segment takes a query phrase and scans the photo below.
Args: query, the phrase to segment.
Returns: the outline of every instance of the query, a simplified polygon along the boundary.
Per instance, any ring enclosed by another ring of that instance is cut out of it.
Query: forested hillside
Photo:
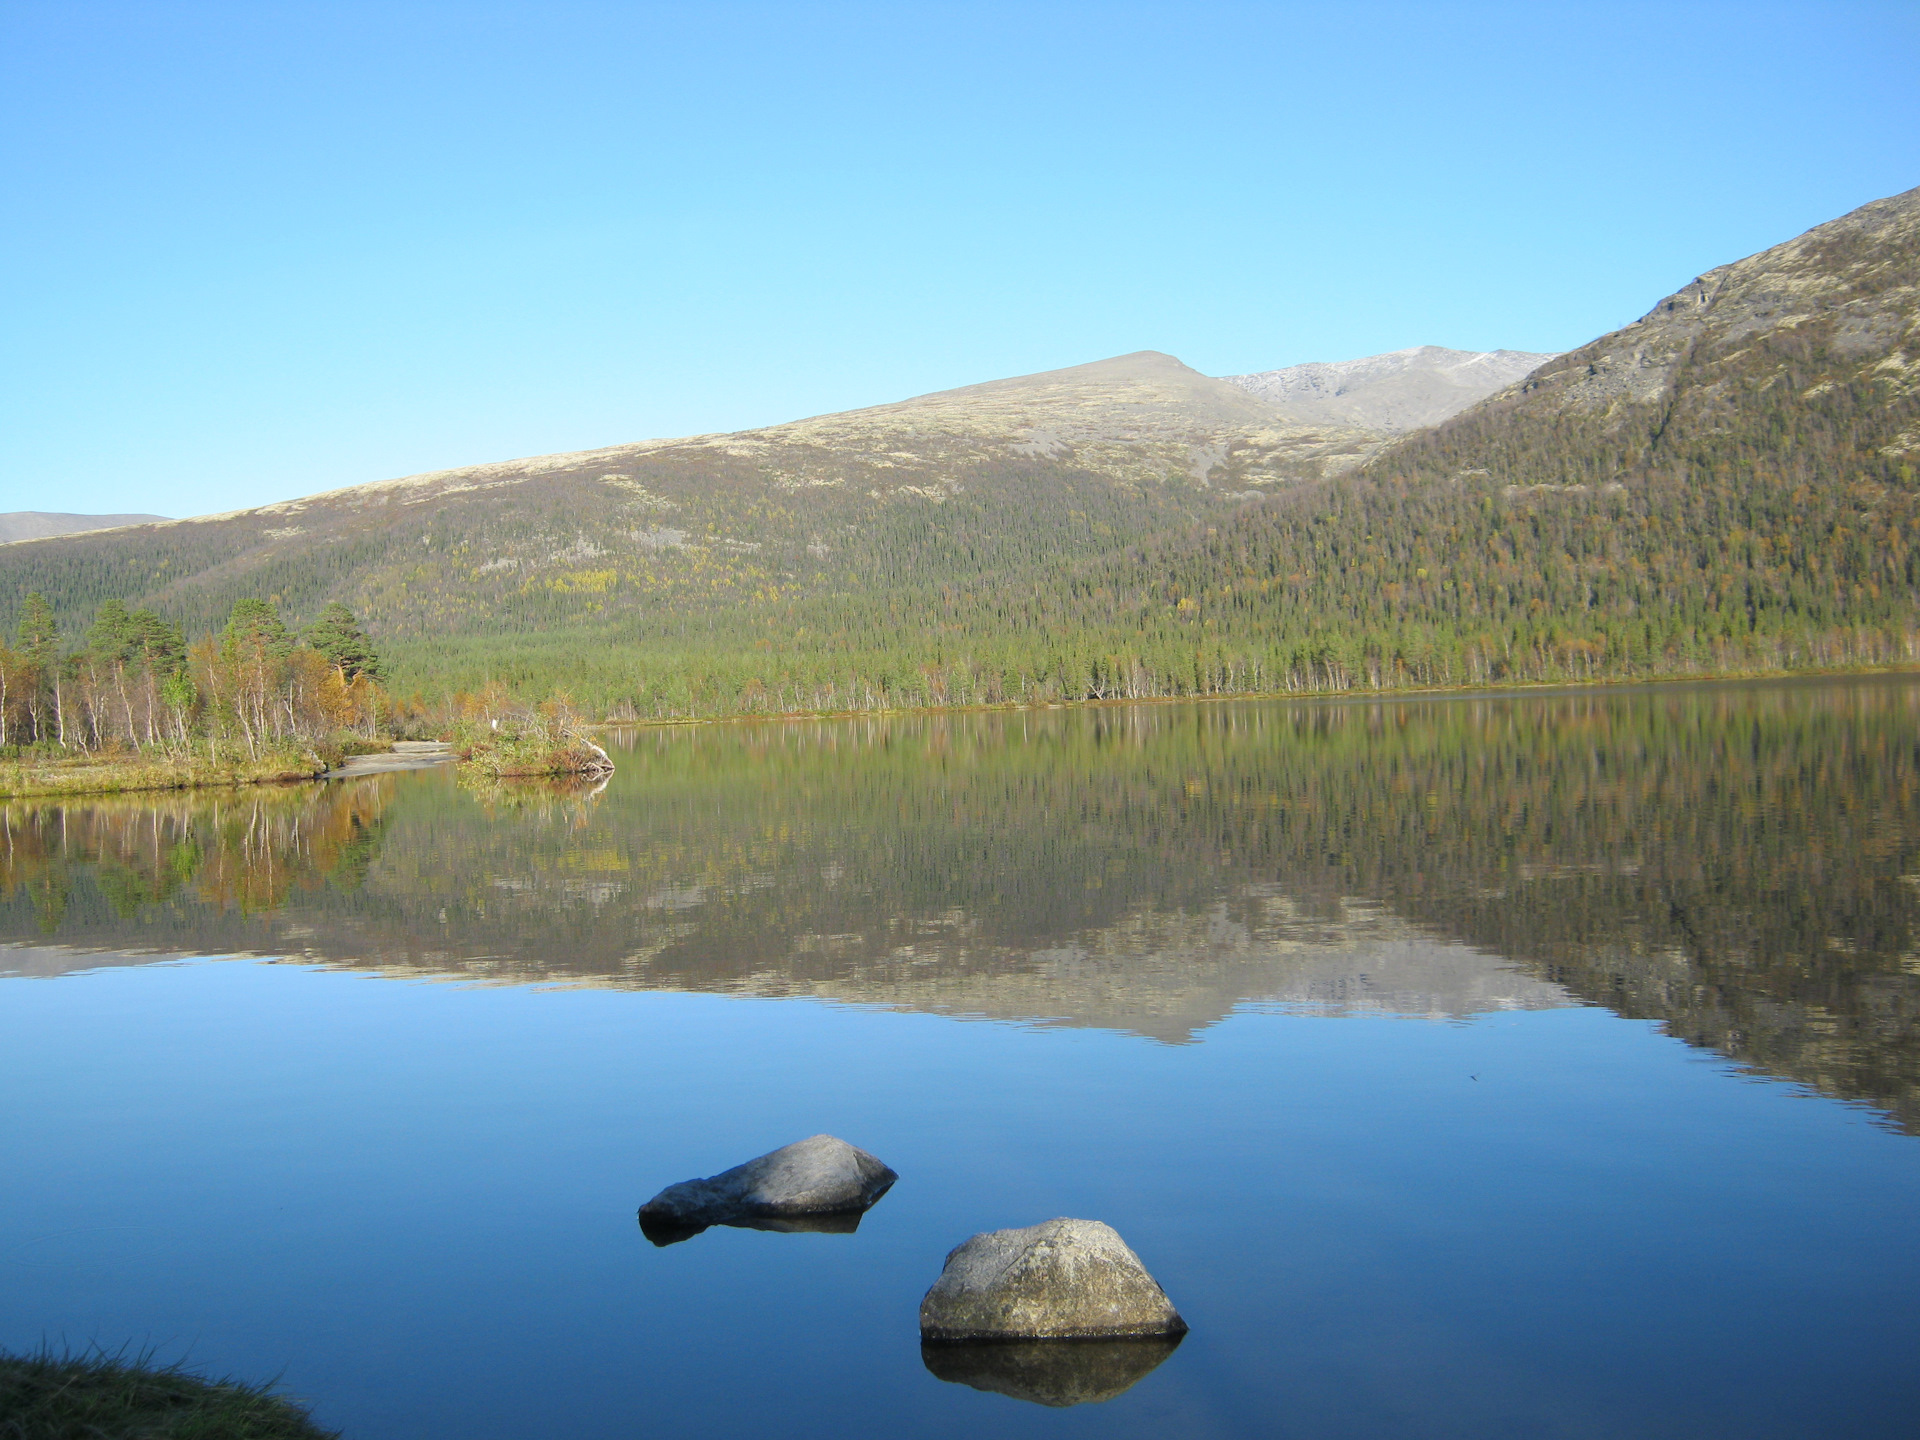
[[[579,702],[618,717],[1671,675],[1912,660],[1920,582],[1911,556],[1920,437],[1920,339],[1915,338],[1920,190],[1872,204],[1759,255],[1710,272],[1625,329],[1547,363],[1518,384],[1440,425],[1396,440],[1383,431],[1303,424],[1259,396],[1152,352],[767,429],[512,462],[364,486],[239,514],[0,547],[0,623],[10,635],[25,594],[44,591],[70,635],[116,598],[201,634],[222,622],[237,599],[261,597],[298,624],[344,601],[387,656],[394,690],[436,696],[500,681],[526,692],[566,687]]]
[[[1476,680],[1506,673],[1634,673],[1912,659],[1918,573],[1913,556],[1920,457],[1920,190],[1871,205],[1756,257],[1708,273],[1634,325],[1551,362],[1496,398],[1396,446],[1355,477],[1295,487],[1210,532],[1139,550],[1101,573],[1148,570],[1167,595],[1193,596],[1200,623],[1232,636],[1292,632],[1369,636],[1369,667],[1451,667],[1450,678]]]

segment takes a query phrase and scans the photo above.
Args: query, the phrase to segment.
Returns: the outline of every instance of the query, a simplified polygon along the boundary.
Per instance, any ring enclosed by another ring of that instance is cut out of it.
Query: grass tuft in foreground
[[[271,1387],[229,1380],[209,1381],[174,1366],[156,1365],[147,1354],[132,1358],[113,1355],[60,1356],[43,1352],[27,1356],[0,1355],[0,1440],[338,1440],[337,1434],[316,1427],[299,1404],[271,1392]]]

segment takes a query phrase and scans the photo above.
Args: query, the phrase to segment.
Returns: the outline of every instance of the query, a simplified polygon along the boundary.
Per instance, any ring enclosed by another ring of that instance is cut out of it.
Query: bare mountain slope
[[[272,594],[297,617],[342,598],[386,636],[542,629],[574,619],[710,611],[747,601],[784,602],[815,592],[945,583],[1045,568],[1220,511],[1253,486],[1338,472],[1377,452],[1385,437],[1345,427],[1285,422],[1254,396],[1152,351],[748,432],[655,441],[434,472],[122,533],[41,541],[0,555],[0,625],[27,590],[43,589],[72,624],[109,595],[156,607],[195,626],[212,624],[239,595]]]
[[[1710,270],[1627,327],[1550,361],[1529,376],[1427,436],[1402,446],[1378,468],[1394,472],[1472,458],[1506,483],[1576,483],[1666,471],[1712,454],[1743,455],[1765,471],[1828,453],[1809,443],[1820,434],[1864,455],[1905,456],[1920,452],[1913,406],[1920,389],[1920,188],[1866,205],[1754,256]]]
[[[1437,424],[1519,380],[1555,356],[1509,350],[1471,352],[1424,346],[1349,361],[1308,363],[1260,373],[1226,377],[1228,382],[1267,402],[1279,414],[1296,423],[1339,425],[1397,434]]]
[[[864,464],[876,458],[948,464],[957,483],[967,468],[1007,456],[1070,461],[1118,480],[1136,480],[1145,474],[1187,474],[1198,482],[1256,483],[1347,468],[1379,450],[1381,434],[1344,424],[1286,419],[1269,404],[1226,382],[1208,377],[1161,352],[1143,351],[1098,362],[938,392],[868,409],[826,415],[738,434],[679,442],[780,463],[782,456],[817,463]]]
[[[167,517],[146,514],[92,515],[51,512],[22,511],[0,514],[0,544],[165,521]]]
[[[1197,433],[1217,427],[1261,427],[1273,423],[1272,410],[1223,380],[1209,378],[1162,352],[1142,351],[1091,363],[936,392],[890,404],[775,428],[812,430],[824,423],[896,417],[988,435],[1011,433],[1038,422],[1070,433],[1078,439],[1158,438],[1169,432]]]

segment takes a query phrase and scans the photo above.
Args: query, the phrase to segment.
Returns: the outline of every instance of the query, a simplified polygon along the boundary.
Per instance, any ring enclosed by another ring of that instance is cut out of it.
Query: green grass
[[[0,1440],[337,1440],[337,1433],[317,1428],[300,1405],[272,1392],[272,1386],[202,1378],[173,1365],[158,1365],[146,1354],[131,1359],[116,1355],[59,1356],[46,1352],[22,1357],[0,1354]]]
[[[285,782],[311,778],[324,768],[325,757],[286,750],[257,758],[214,759],[205,754],[175,757],[153,752],[101,756],[92,755],[0,761],[0,798],[27,798]]]

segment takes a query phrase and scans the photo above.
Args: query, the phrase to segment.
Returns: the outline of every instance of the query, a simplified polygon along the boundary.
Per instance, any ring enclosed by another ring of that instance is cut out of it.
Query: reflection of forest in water
[[[1438,1014],[1584,1000],[1662,1022],[1686,1040],[1920,1124],[1920,953],[1915,944],[1919,682],[1889,679],[1389,703],[1168,706],[634,732],[620,738],[620,771],[604,793],[464,792],[442,773],[203,797],[0,807],[0,938],[20,945],[120,952],[284,954],[400,972],[785,995],[1125,1028],[1179,1040],[1244,1000]],[[13,952],[14,969],[55,969],[99,961],[42,950]]]

